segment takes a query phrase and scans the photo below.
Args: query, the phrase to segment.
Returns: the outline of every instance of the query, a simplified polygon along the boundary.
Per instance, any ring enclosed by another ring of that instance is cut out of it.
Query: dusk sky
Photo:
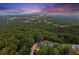
[[[73,4],[75,3],[71,4],[73,3],[67,4],[69,3],[62,3],[64,4],[60,3],[0,3],[0,14],[21,14],[34,13],[62,13],[75,14],[79,14],[79,4]]]

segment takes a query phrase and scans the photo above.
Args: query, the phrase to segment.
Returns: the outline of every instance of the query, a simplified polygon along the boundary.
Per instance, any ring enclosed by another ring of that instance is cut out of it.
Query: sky
[[[62,13],[75,14],[79,14],[79,4],[77,3],[0,3],[0,14],[22,14],[35,13],[42,13],[40,14],[44,13],[42,14],[49,14],[47,13],[51,14],[50,13],[54,14],[58,13]]]

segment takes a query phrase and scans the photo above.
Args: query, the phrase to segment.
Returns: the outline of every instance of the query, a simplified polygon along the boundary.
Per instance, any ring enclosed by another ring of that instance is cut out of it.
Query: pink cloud
[[[62,7],[57,7],[53,8],[45,9],[42,10],[42,13],[72,13],[79,12],[79,10],[74,10],[76,9],[69,7],[71,6],[60,6]]]

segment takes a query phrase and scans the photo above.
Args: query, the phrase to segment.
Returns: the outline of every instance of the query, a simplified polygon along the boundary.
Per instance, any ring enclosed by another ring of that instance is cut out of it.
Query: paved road
[[[34,52],[39,50],[38,43],[34,43],[32,46],[30,55],[34,55]],[[72,44],[72,49],[76,51],[77,49],[79,52],[79,45],[75,44]]]
[[[79,45],[75,44],[72,44],[72,49],[75,50],[79,50]]]

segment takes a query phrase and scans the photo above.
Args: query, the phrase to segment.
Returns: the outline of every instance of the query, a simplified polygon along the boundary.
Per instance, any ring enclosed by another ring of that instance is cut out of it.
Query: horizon
[[[8,14],[32,14],[36,13],[41,14],[70,14],[73,15],[71,14],[79,15],[79,6],[78,8],[79,4],[77,3],[78,4],[72,3],[0,3],[0,13],[1,15]]]

